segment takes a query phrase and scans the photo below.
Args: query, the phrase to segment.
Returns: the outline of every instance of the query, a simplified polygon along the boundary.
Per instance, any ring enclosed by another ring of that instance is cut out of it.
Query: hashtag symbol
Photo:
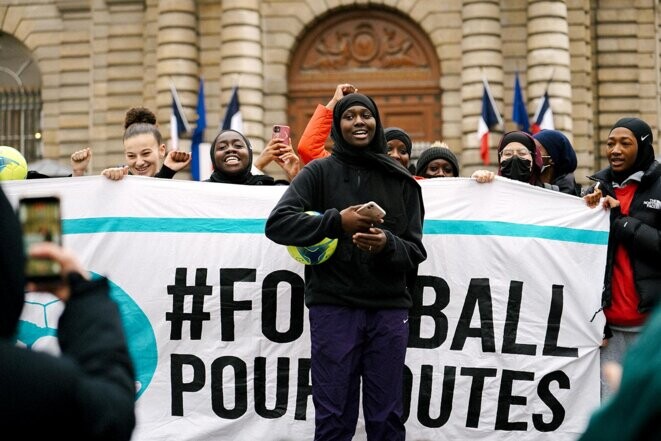
[[[171,322],[171,327],[170,340],[181,340],[183,322],[190,321],[190,338],[193,340],[201,340],[203,322],[210,320],[210,313],[204,311],[204,297],[212,294],[212,287],[206,284],[207,268],[197,268],[194,287],[186,285],[187,268],[176,268],[175,277],[175,284],[166,286],[168,294],[172,296],[172,312],[166,312],[166,320]],[[188,296],[192,296],[191,312],[184,312],[184,300]]]

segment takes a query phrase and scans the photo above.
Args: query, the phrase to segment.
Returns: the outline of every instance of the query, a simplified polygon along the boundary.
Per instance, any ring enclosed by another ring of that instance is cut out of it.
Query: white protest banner
[[[303,302],[303,267],[290,257],[283,246],[272,243],[263,235],[264,221],[286,187],[255,187],[128,176],[118,183],[101,177],[66,178],[4,182],[3,189],[14,204],[20,196],[54,194],[61,196],[65,245],[75,250],[89,271],[109,277],[125,322],[138,382],[136,441],[169,439],[312,440],[315,423],[309,374],[309,344],[307,312]],[[604,209],[588,209],[582,199],[503,179],[484,185],[463,177],[421,181],[426,211],[423,237],[429,258],[421,265],[410,318],[410,338],[404,383],[407,439],[575,440],[599,402],[599,351],[604,321],[599,309],[608,233],[608,217]],[[31,344],[39,340],[39,331],[52,336],[52,320],[29,336]],[[360,422],[355,439],[365,441],[364,426]]]

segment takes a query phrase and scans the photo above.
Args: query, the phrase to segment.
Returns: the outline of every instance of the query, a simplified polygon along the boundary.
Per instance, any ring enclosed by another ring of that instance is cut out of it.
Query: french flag
[[[234,86],[233,88],[231,97],[229,102],[227,108],[221,129],[223,130],[232,129],[243,133],[243,124],[242,115],[240,110],[240,106],[238,92],[238,86]]]
[[[522,131],[530,133],[530,126],[529,119],[522,90],[520,84],[518,70],[515,75],[513,106],[512,119]]]
[[[540,100],[537,109],[533,118],[534,122],[532,126],[532,133],[535,134],[542,130],[546,129],[555,130],[553,119],[553,115],[548,94],[548,91],[546,91],[543,96]]]
[[[172,150],[177,150],[179,146],[179,140],[184,133],[190,132],[190,126],[187,120],[176,89],[172,82],[170,86],[172,97],[172,107],[171,111],[170,124],[171,146]]]
[[[480,143],[480,154],[485,166],[489,164],[489,135],[492,128],[497,125],[502,125],[502,118],[496,107],[495,102],[489,87],[488,81],[484,77],[483,81],[482,112],[478,124],[477,136]]]
[[[197,110],[198,118],[196,126],[192,136],[191,147],[192,160],[191,163],[191,176],[193,180],[199,181],[207,179],[210,175],[212,171],[212,165],[209,153],[209,144],[203,142],[204,132],[206,128],[206,113],[204,95],[204,81],[200,77],[199,84]]]

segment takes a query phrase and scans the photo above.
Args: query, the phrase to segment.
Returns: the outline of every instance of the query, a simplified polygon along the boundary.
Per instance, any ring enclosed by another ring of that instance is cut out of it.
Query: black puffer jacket
[[[0,323],[0,425],[4,432],[20,433],[19,439],[76,439],[113,441],[130,440],[135,426],[135,377],[117,304],[110,298],[107,278],[89,282],[77,273],[69,273],[68,278],[71,295],[58,322],[58,339],[62,354],[58,357],[42,352],[29,350],[16,344],[16,335],[24,299],[24,256],[19,222],[0,185]]]
[[[603,308],[611,305],[611,287],[613,263],[616,247],[620,244],[626,247],[632,263],[636,289],[640,299],[638,307],[639,312],[649,312],[661,296],[661,165],[655,160],[644,173],[631,203],[628,217],[624,216],[620,211],[619,207],[611,210],[611,224],[607,255],[607,259],[602,300]],[[601,183],[600,188],[604,195],[615,197],[610,168],[606,168],[593,175],[590,179]],[[592,192],[593,187],[587,191]]]

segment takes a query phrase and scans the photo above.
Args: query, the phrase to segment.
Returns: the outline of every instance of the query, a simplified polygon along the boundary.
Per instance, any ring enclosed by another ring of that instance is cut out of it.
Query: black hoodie
[[[418,265],[426,259],[426,251],[422,242],[422,231],[424,208],[420,186],[403,166],[386,155],[386,141],[376,105],[369,97],[353,92],[341,99],[334,108],[332,138],[335,143],[331,156],[313,161],[306,165],[292,182],[270,214],[266,224],[266,236],[274,242],[285,245],[307,246],[320,241],[325,237],[338,239],[337,249],[329,260],[319,265],[305,265],[305,305],[326,304],[371,309],[408,308],[412,306],[411,291]],[[380,226],[387,238],[385,248],[376,255],[362,251],[353,244],[351,235],[343,231],[340,211],[349,206],[361,204],[373,200],[387,211],[386,217]],[[369,145],[362,149],[354,147],[342,137],[340,123],[341,114],[352,105],[360,105],[370,110],[377,122],[374,136]],[[309,216],[305,211],[318,211],[323,216]]]
[[[0,244],[0,300],[0,339],[6,339],[12,337],[16,331],[20,314],[24,303],[24,257],[21,232],[18,219],[0,186]]]
[[[39,439],[130,440],[135,424],[135,379],[117,306],[108,295],[108,283],[106,279],[87,281],[77,272],[68,275],[71,296],[58,323],[58,338],[62,354],[58,357],[17,346],[15,337],[24,300],[24,257],[22,249],[22,233],[16,216],[0,186],[0,295],[0,425],[5,434],[14,432],[19,439]]]

